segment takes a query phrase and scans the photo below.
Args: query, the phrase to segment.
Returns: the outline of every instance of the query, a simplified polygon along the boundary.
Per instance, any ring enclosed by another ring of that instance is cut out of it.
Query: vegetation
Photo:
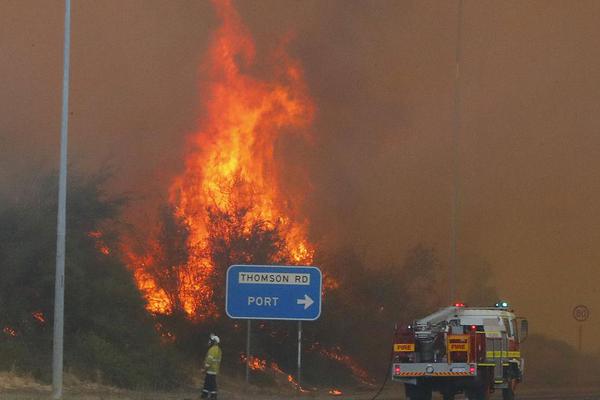
[[[155,265],[151,272],[159,286],[172,296],[175,311],[169,315],[150,315],[120,252],[119,221],[126,198],[108,196],[103,190],[108,174],[71,178],[69,188],[65,315],[65,368],[80,378],[130,388],[173,388],[189,382],[193,364],[198,363],[206,349],[206,338],[211,331],[218,332],[224,344],[224,373],[242,376],[246,323],[226,318],[224,310],[224,273],[231,263],[275,264],[288,262],[278,225],[265,221],[247,222],[248,208],[238,207],[228,211],[214,208],[207,209],[210,222],[205,253],[217,270],[211,280],[218,317],[194,322],[186,317],[176,293],[181,287],[179,270],[190,259],[186,243],[189,232],[184,222],[168,207],[162,208],[157,240],[162,251],[156,254]],[[445,275],[433,249],[419,245],[393,265],[368,265],[363,258],[350,248],[330,253],[320,252],[316,262],[325,273],[326,289],[322,317],[317,321],[304,324],[304,357],[305,363],[304,382],[333,386],[350,383],[352,375],[364,381],[387,373],[394,324],[421,316],[444,304],[445,287],[437,278]],[[0,351],[0,369],[27,373],[49,382],[51,369],[56,223],[56,177],[50,176],[36,182],[29,191],[17,194],[0,193]],[[596,379],[592,372],[600,366],[598,358],[581,356],[567,344],[533,334],[523,348],[528,361],[527,380],[532,385],[570,385],[577,376],[580,384],[594,384]],[[297,323],[281,321],[254,321],[252,332],[252,354],[266,361],[267,369],[273,361],[285,372],[296,372]],[[464,287],[467,302],[478,304],[497,300],[495,289],[488,284],[490,267],[479,260],[464,265],[474,283]],[[254,373],[254,383],[275,384],[276,375]],[[568,374],[545,368],[550,361],[571,366]],[[157,332],[158,325],[160,331],[173,333],[174,340],[164,341]]]
[[[117,223],[120,211],[126,200],[107,196],[103,191],[103,185],[109,176],[100,174],[88,177],[72,177],[69,183],[67,225],[65,317],[65,368],[85,378],[125,387],[169,388],[180,384],[186,379],[176,355],[168,346],[162,345],[153,328],[153,322],[144,309],[144,302],[119,254],[118,237],[114,229]],[[39,181],[29,192],[12,198],[6,196],[0,207],[0,328],[0,368],[26,372],[46,381],[50,378],[51,366],[56,230],[56,177],[50,176]]]

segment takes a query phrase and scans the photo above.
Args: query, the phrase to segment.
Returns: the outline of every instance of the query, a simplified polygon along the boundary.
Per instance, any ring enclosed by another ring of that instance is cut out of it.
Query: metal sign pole
[[[59,187],[57,229],[55,292],[53,342],[53,399],[61,399],[63,390],[63,350],[64,316],[65,252],[66,218],[67,170],[68,124],[69,86],[71,11],[71,0],[65,0],[65,16],[63,64],[62,108],[61,129]]]
[[[581,354],[582,348],[582,332],[583,324],[581,323],[579,324],[578,333],[578,350]]]
[[[301,388],[301,350],[302,330],[302,321],[298,321],[298,360],[297,362],[298,374],[297,378],[298,386],[299,391]]]
[[[251,328],[251,321],[249,318],[247,321],[247,335],[246,342],[247,340],[246,351],[246,384],[250,383],[249,382],[249,374],[250,368],[249,368],[251,360],[250,357],[251,357],[250,350]]]

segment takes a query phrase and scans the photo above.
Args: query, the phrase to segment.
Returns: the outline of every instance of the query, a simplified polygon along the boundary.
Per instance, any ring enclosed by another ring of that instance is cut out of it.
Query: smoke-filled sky
[[[497,290],[531,321],[533,331],[563,338],[574,344],[577,327],[570,314],[574,304],[587,304],[593,313],[584,331],[584,349],[600,350],[591,338],[600,334],[600,166],[600,3],[596,1],[465,1],[462,38],[461,123],[458,152],[460,178],[459,263],[486,263],[491,265]],[[303,210],[311,222],[311,238],[327,247],[351,246],[380,268],[402,258],[408,248],[420,242],[435,247],[443,264],[448,265],[453,166],[454,91],[457,1],[300,1],[260,0],[234,3],[257,41],[259,57],[292,32],[288,52],[302,64],[317,111],[310,145],[292,138],[279,143],[278,159],[290,171],[286,185],[293,190],[293,171],[304,168],[312,184]],[[74,0],[73,13],[70,137],[71,167],[91,172],[111,164],[117,171],[112,190],[132,193],[140,209],[165,198],[171,177],[182,170],[187,136],[195,131],[202,112],[201,63],[211,37],[219,23],[210,2],[191,0]],[[17,188],[24,177],[57,165],[62,73],[63,1],[0,0],[0,184]],[[459,282],[469,279],[458,271]]]

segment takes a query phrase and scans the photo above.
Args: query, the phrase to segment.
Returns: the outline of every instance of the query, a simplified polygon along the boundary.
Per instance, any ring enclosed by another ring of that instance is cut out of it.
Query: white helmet
[[[218,336],[211,333],[209,337],[209,341],[218,344],[220,343],[220,338]]]

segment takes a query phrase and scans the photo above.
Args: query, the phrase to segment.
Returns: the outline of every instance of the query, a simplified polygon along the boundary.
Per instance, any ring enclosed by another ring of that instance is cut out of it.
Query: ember
[[[104,241],[102,232],[98,231],[90,231],[92,232],[88,232],[88,236],[94,239],[96,244],[96,249],[101,253],[105,255],[106,255],[110,254],[110,250],[109,248]]]
[[[8,326],[3,328],[3,332],[8,336],[16,337],[17,335],[17,334],[16,330]]]
[[[258,371],[265,371],[267,366],[267,361],[251,355],[248,361],[248,365],[251,370]],[[245,364],[247,359],[246,355],[241,353],[240,358],[241,363]]]
[[[46,320],[44,314],[40,311],[38,311],[33,313],[32,312],[32,317],[40,323],[43,324],[47,321]]]

